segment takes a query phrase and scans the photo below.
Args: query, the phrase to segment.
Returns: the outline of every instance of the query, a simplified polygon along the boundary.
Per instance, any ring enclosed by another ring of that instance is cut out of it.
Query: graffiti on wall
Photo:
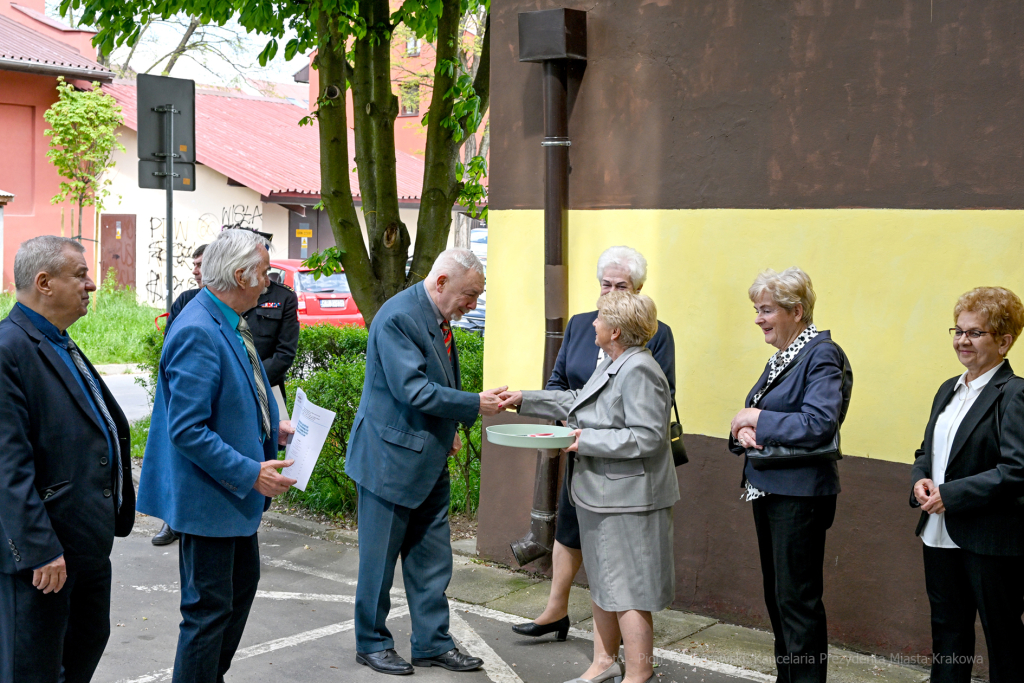
[[[206,212],[198,217],[175,218],[173,240],[173,277],[172,284],[174,297],[195,285],[192,274],[192,255],[197,246],[211,242],[225,225],[240,225],[247,228],[262,229],[263,218],[262,205],[237,205],[221,206],[220,215]],[[166,256],[167,242],[164,217],[153,216],[149,220],[149,233],[147,246],[149,271],[145,286],[146,298],[152,306],[163,307],[166,301]]]

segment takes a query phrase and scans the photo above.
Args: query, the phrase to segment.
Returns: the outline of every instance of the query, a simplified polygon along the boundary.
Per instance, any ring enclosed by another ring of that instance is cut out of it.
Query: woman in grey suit
[[[566,451],[575,454],[569,489],[579,518],[582,550],[591,589],[594,620],[594,659],[589,669],[573,683],[599,683],[624,674],[623,683],[644,683],[653,679],[653,641],[652,612],[667,608],[674,598],[674,582],[672,505],[680,498],[668,434],[671,402],[670,386],[659,364],[645,347],[658,328],[656,307],[650,297],[615,290],[598,299],[598,315],[594,323],[597,344],[607,356],[581,390],[507,392],[502,395],[503,407],[518,406],[521,415],[565,421],[575,430],[576,440]],[[620,638],[625,644],[625,664],[617,660]]]

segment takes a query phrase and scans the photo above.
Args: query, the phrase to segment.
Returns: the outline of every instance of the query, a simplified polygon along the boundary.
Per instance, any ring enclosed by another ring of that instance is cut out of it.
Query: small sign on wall
[[[304,238],[308,238],[312,237],[312,229],[296,229],[296,237]]]
[[[121,239],[122,235],[122,228],[121,221],[117,221],[115,222],[116,228],[116,234],[115,239]]]

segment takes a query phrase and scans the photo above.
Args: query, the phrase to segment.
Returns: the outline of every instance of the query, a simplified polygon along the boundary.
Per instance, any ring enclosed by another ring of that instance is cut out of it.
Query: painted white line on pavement
[[[655,657],[692,667],[696,667],[735,677],[742,678],[760,683],[774,683],[777,677],[759,672],[674,651],[655,647],[654,652]],[[457,610],[509,624],[522,623],[523,618],[484,607],[449,599],[450,607],[453,612]],[[569,634],[574,637],[589,640],[594,640],[592,632],[570,627]]]
[[[302,565],[295,564],[287,560],[275,559],[264,557],[260,561],[265,565],[306,574],[312,576],[325,579],[352,586],[356,586],[358,582],[340,574]],[[396,604],[405,604],[405,591],[397,588],[391,588],[390,595]]]
[[[349,631],[354,628],[354,620],[350,620],[252,646],[237,651],[233,659],[232,663],[268,653],[285,648],[295,646],[326,637]],[[173,667],[132,679],[121,679],[116,683],[154,683],[170,680],[173,672]],[[408,607],[401,607],[391,611],[388,618],[396,618],[408,615]]]
[[[483,669],[492,683],[523,683],[522,679],[509,666],[469,625],[460,615],[457,610],[450,610],[450,633],[468,653],[484,660]]]
[[[303,593],[258,590],[255,598],[274,600],[293,600],[315,602],[336,602],[353,604],[356,597],[347,595]],[[179,593],[179,589],[168,585],[140,586],[131,586],[138,591],[149,593],[153,592],[174,593]]]

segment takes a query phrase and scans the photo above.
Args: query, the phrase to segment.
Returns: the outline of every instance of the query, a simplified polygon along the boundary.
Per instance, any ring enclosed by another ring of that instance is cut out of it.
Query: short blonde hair
[[[609,326],[620,330],[618,343],[627,348],[646,345],[658,330],[657,310],[653,300],[648,296],[625,291],[613,291],[600,297],[597,302],[599,316]]]
[[[799,303],[803,308],[802,322],[809,325],[813,323],[813,313],[816,297],[810,277],[803,270],[794,266],[779,273],[769,268],[763,271],[758,275],[748,291],[748,295],[751,301],[756,303],[757,299],[767,292],[775,303],[791,313]]]
[[[978,287],[961,295],[954,308],[954,325],[962,312],[978,313],[984,316],[987,324],[997,338],[1008,334],[1012,336],[1011,348],[1024,329],[1024,305],[1019,297],[1010,290],[1000,287]]]

